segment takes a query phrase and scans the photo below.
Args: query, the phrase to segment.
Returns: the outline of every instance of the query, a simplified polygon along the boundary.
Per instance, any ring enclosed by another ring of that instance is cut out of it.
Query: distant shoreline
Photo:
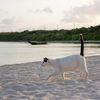
[[[49,41],[47,42],[54,43],[61,43],[59,42],[64,43],[80,43],[80,41]],[[88,41],[84,41],[84,43],[100,43],[100,41],[94,41],[90,40]]]
[[[80,41],[47,41],[50,43],[80,43]],[[87,40],[83,42],[85,43],[100,43],[100,41],[96,41],[90,40],[87,41]],[[29,42],[27,41],[0,41],[1,42]],[[35,42],[39,42],[37,41],[32,41]]]

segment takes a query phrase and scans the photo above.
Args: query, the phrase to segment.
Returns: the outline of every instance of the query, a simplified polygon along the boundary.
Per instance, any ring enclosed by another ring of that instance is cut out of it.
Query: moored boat
[[[32,45],[41,45],[49,43],[47,41],[43,42],[36,42],[28,41],[28,43],[30,43]]]

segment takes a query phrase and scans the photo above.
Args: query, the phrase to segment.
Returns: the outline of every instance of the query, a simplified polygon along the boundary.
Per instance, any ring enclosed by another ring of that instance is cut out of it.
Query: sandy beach
[[[80,78],[80,71],[77,71],[73,73],[69,72],[70,73],[65,73],[65,78],[66,78],[64,82],[61,81],[61,77],[60,75],[52,78],[51,77],[47,83],[45,80],[45,79],[51,72],[52,74],[52,69],[48,67],[46,68],[40,66],[41,62],[34,62],[22,64],[6,65],[0,66],[0,100],[100,100],[100,56],[96,56],[92,57],[86,57],[87,65],[89,73],[89,75],[88,79],[84,79],[84,74],[82,78]]]

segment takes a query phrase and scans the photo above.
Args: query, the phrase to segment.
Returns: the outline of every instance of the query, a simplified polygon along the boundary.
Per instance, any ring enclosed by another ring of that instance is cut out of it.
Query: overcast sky
[[[100,21],[100,0],[0,0],[0,32],[13,31],[22,31],[27,29],[30,30],[47,29],[45,30],[61,29],[73,29],[75,26],[75,28],[86,27],[97,25],[99,25]]]

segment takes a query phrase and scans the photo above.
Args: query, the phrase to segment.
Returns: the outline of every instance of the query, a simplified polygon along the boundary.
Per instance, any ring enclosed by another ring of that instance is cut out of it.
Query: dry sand
[[[50,79],[47,83],[45,80],[46,76],[52,72],[52,69],[48,67],[49,68],[44,68],[40,66],[40,63],[42,62],[35,62],[23,64],[19,64],[9,65],[0,66],[0,100],[100,100],[100,56],[97,56],[93,57],[86,57],[89,74],[89,75],[88,79],[84,79],[84,75],[83,74],[83,78],[80,78],[79,71],[77,71],[74,73],[65,73],[66,79],[63,83],[61,80],[61,76],[59,76],[51,78]]]

